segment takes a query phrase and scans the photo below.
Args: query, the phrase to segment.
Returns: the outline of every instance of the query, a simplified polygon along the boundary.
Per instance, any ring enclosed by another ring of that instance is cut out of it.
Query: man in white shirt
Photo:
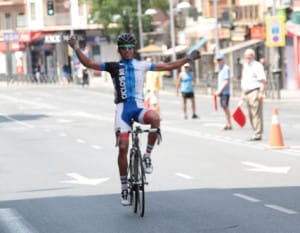
[[[264,89],[266,81],[266,76],[264,70],[264,68],[262,64],[255,60],[255,53],[253,49],[247,49],[244,54],[245,61],[243,67],[241,85],[242,90],[242,94],[241,98],[245,101],[248,109],[250,122],[253,130],[253,135],[250,140],[253,141],[257,141],[262,139],[263,129],[263,105]]]

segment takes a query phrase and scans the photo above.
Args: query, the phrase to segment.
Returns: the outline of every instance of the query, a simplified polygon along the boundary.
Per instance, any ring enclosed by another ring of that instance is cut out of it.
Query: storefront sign
[[[19,35],[19,41],[22,42],[26,42],[37,41],[42,40],[45,33],[46,32],[36,31],[38,32],[29,31],[27,32],[21,32]]]
[[[255,26],[251,28],[251,39],[265,39],[265,28],[262,26]]]
[[[7,42],[18,42],[19,38],[18,40],[19,33],[17,32],[4,32],[3,37],[4,37],[4,41]]]
[[[61,35],[55,34],[51,34],[53,35],[45,35],[45,43],[61,43],[62,39],[61,41]]]
[[[9,47],[10,51],[16,51],[25,50],[26,47],[24,43],[15,42],[11,42],[10,44],[9,42]]]

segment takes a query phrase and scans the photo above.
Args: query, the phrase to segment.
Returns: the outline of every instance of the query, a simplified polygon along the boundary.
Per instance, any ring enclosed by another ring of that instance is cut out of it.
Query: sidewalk
[[[280,99],[277,99],[277,96],[273,99],[268,98],[268,100],[285,100],[300,101],[300,90],[281,90],[280,93]],[[90,81],[90,86],[93,88],[98,88],[113,89],[113,84],[110,78],[104,78],[100,77],[102,78],[92,78]],[[162,92],[173,93],[175,92],[174,85],[171,84],[167,82],[162,91]]]
[[[276,95],[274,99],[269,98],[265,100],[274,101],[288,101],[300,101],[300,90],[281,90],[280,93],[280,100],[279,98],[278,100]],[[103,88],[109,90],[113,90],[113,85],[112,81],[110,77],[96,77],[90,79],[90,87],[93,88]],[[170,94],[171,93],[173,94],[175,91],[175,86],[174,81],[170,80],[166,82],[165,81],[164,86],[162,92]],[[22,86],[30,86],[30,83],[26,84],[19,83],[17,84],[9,84],[5,81],[1,81],[0,84],[0,88],[12,87],[17,86],[21,87]],[[35,83],[31,85],[37,86],[38,84]],[[45,86],[50,85],[52,84],[43,84]],[[60,84],[54,84],[53,85],[57,86]],[[208,96],[209,95],[201,94],[204,96]]]

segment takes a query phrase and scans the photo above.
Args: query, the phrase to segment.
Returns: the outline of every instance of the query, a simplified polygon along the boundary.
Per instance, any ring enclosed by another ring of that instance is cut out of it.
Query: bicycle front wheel
[[[135,186],[133,191],[134,195],[134,203],[133,208],[134,206],[134,212],[138,214],[142,217],[144,216],[145,204],[145,199],[144,180],[144,173],[142,165],[142,161],[140,151],[137,151],[137,152],[134,159],[134,170],[135,182]]]

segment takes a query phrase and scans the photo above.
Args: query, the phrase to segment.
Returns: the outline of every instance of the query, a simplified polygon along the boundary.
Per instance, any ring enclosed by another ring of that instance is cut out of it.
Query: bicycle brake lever
[[[115,147],[117,147],[119,143],[119,138],[120,130],[118,129],[115,134],[116,138],[116,142]]]
[[[157,139],[157,145],[159,145],[162,141],[162,137],[160,128],[157,128],[157,136],[158,134]]]

